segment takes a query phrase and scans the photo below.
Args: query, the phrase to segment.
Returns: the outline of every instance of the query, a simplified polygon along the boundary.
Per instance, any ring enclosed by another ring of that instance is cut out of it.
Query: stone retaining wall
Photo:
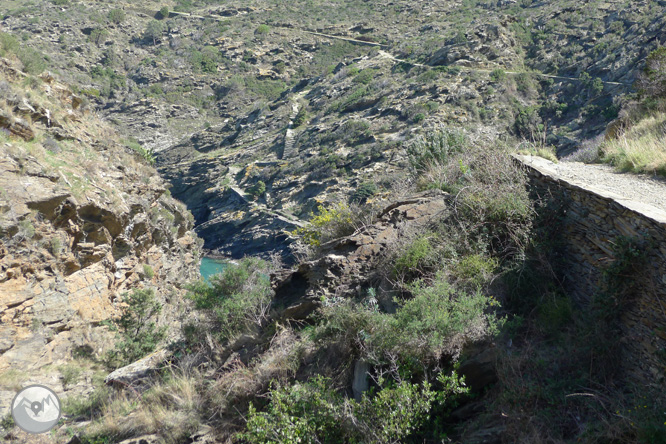
[[[564,249],[564,282],[577,307],[584,308],[601,289],[603,270],[614,261],[614,244],[622,237],[640,239],[645,246],[646,264],[639,276],[639,295],[630,303],[622,316],[622,337],[616,339],[623,343],[623,364],[628,373],[642,383],[650,385],[661,385],[666,375],[666,212],[652,206],[633,201],[593,186],[585,185],[558,176],[552,162],[538,157],[528,156],[514,156],[518,161],[525,165],[533,188],[538,194],[551,193],[564,201],[565,212],[559,232]]]

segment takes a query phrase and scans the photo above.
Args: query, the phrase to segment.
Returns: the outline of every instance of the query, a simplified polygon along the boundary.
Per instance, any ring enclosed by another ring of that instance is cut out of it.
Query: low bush
[[[126,146],[135,152],[145,160],[151,166],[155,164],[155,156],[152,150],[145,148],[137,142],[133,140],[125,140],[124,142]]]
[[[250,187],[248,189],[248,193],[253,199],[257,199],[262,196],[266,194],[266,185],[263,181],[259,180],[259,181]]]
[[[221,274],[211,277],[210,282],[201,281],[191,286],[187,297],[193,301],[195,308],[209,313],[209,320],[212,330],[216,332],[220,340],[227,340],[247,330],[263,326],[268,318],[271,301],[271,294],[270,280],[267,274],[269,270],[269,264],[257,258],[245,258],[237,265],[229,264]],[[196,333],[195,329],[189,326],[189,331]],[[197,340],[195,336],[190,335],[192,340]]]
[[[354,192],[352,196],[352,201],[355,202],[364,203],[368,199],[372,197],[377,193],[378,189],[376,184],[372,182],[364,182],[359,184],[357,188]]]
[[[411,279],[422,276],[433,269],[438,263],[438,251],[433,244],[434,235],[430,233],[424,233],[411,240],[411,242],[404,246],[401,253],[394,259],[393,272],[399,282],[404,282]]]
[[[343,397],[332,388],[329,380],[319,377],[305,383],[271,390],[269,407],[262,413],[250,406],[246,431],[241,438],[250,443],[332,443],[349,442],[382,443],[399,442],[414,432],[426,419],[434,403],[460,394],[465,391],[457,377],[454,373],[451,380],[442,375],[437,379],[447,383],[441,392],[435,391],[428,382],[416,384],[405,381],[394,383],[380,381],[380,390],[373,394],[365,394],[359,402]]]
[[[317,247],[333,239],[348,235],[354,232],[356,228],[351,209],[342,202],[328,209],[322,206],[318,207],[319,215],[312,214],[307,226],[298,229],[294,231],[294,235],[299,236],[306,245]]]
[[[270,30],[270,28],[269,26],[265,24],[260,24],[255,30],[255,34],[258,35],[263,35],[267,34]]]
[[[469,294],[455,289],[447,282],[443,273],[439,273],[430,284],[422,280],[418,280],[407,286],[413,297],[405,302],[394,315],[383,315],[383,322],[377,322],[373,327],[365,344],[365,349],[369,359],[378,364],[386,363],[390,356],[397,356],[405,364],[416,362],[423,366],[437,361],[443,356],[457,357],[466,342],[497,334],[499,322],[489,311],[497,302],[479,292]]]
[[[115,323],[119,331],[119,337],[114,349],[107,352],[106,361],[110,367],[115,368],[131,363],[153,352],[160,343],[166,336],[166,327],[158,327],[155,320],[162,308],[161,304],[157,301],[153,290],[147,289],[135,290],[131,293],[124,296],[123,301],[125,305],[121,317]]]
[[[421,173],[430,168],[447,163],[454,154],[462,151],[466,148],[468,143],[466,135],[462,131],[447,128],[443,128],[439,130],[428,132],[426,135],[417,137],[414,141],[407,146],[407,151],[411,168],[416,174]]]
[[[125,11],[121,9],[117,8],[116,8],[109,11],[108,16],[109,21],[115,24],[120,24],[125,21],[126,16]]]

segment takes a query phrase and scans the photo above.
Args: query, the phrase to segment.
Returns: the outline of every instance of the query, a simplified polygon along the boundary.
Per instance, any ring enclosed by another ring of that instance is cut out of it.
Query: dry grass
[[[13,391],[17,391],[21,389],[24,382],[28,380],[28,375],[24,373],[14,369],[8,369],[0,374],[0,388],[7,390]]]
[[[632,126],[623,134],[617,138],[605,142],[601,147],[603,161],[611,164],[623,171],[654,174],[666,176],[666,113],[659,113],[651,117],[643,119]]]
[[[302,344],[298,340],[291,329],[283,328],[272,339],[269,349],[249,365],[245,365],[240,359],[233,359],[227,364],[229,371],[223,373],[209,389],[209,395],[218,414],[234,413],[235,409],[244,410],[251,401],[267,391],[272,380],[285,381],[294,376],[300,364],[299,353]]]
[[[201,394],[201,383],[204,379],[201,374],[194,370],[188,371],[174,371],[152,387],[140,397],[130,392],[120,392],[115,395],[104,405],[99,420],[90,427],[87,432],[88,436],[123,438],[148,434],[158,434],[164,443],[175,443],[180,442],[198,429],[202,421],[201,414],[203,410],[204,400]]]

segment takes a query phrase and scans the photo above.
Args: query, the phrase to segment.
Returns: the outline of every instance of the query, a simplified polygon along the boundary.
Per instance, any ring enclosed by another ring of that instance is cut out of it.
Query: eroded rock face
[[[414,230],[447,217],[447,203],[448,194],[440,191],[429,191],[392,204],[385,208],[380,214],[377,222],[357,231],[353,235],[332,241],[322,246],[322,256],[316,260],[301,263],[297,269],[286,275],[274,277],[275,300],[281,305],[287,307],[281,315],[287,319],[302,319],[306,317],[319,306],[322,297],[361,295],[363,290],[368,288],[372,282],[378,279],[377,272],[389,249],[394,248]]]
[[[153,169],[140,162],[114,139],[113,132],[101,122],[83,114],[71,93],[66,94],[66,87],[51,79],[35,94],[46,109],[59,109],[51,118],[64,122],[62,129],[74,137],[70,142],[60,144],[49,138],[52,121],[31,120],[30,130],[37,136],[28,144],[17,135],[0,144],[0,374],[10,370],[24,375],[38,375],[47,366],[52,369],[71,360],[73,355],[80,352],[99,357],[102,352],[112,346],[115,335],[102,322],[118,316],[122,309],[122,294],[141,288],[153,289],[163,306],[160,322],[171,327],[173,335],[178,329],[184,283],[198,277],[200,246],[192,230],[194,221],[183,205],[169,197],[164,183]],[[13,84],[8,101],[22,94],[20,85],[12,82],[22,76],[5,61],[0,60],[0,79]],[[4,384],[0,389],[0,399],[4,399],[5,389]]]

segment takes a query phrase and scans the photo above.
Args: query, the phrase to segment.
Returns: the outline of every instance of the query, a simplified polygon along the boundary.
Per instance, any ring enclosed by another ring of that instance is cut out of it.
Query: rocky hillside
[[[184,283],[197,277],[200,249],[193,227],[193,218],[184,206],[170,197],[166,184],[144,158],[121,143],[118,134],[79,96],[49,73],[36,77],[22,72],[17,61],[0,58],[0,304],[1,308],[0,347],[0,395],[3,405],[15,395],[15,388],[37,377],[58,390],[89,390],[94,372],[82,362],[101,359],[116,341],[111,321],[122,313],[124,293],[141,289],[152,290],[164,307],[160,323],[168,325],[171,336],[178,334]]]
[[[261,2],[208,2],[142,3],[141,9],[121,2],[39,1],[26,5],[8,1],[2,8],[2,29],[20,39],[23,46],[48,55],[47,65],[78,86],[81,92],[125,134],[156,153],[160,170],[174,184],[174,195],[188,204],[209,250],[237,258],[249,253],[287,252],[293,230],[324,202],[359,200],[390,193],[406,158],[400,146],[425,128],[443,125],[463,126],[482,137],[501,134],[568,154],[585,140],[603,133],[608,122],[614,120],[647,54],[663,42],[664,2],[573,1],[533,2],[460,1],[456,2],[376,2],[336,1],[333,5],[298,1],[273,7]]]

